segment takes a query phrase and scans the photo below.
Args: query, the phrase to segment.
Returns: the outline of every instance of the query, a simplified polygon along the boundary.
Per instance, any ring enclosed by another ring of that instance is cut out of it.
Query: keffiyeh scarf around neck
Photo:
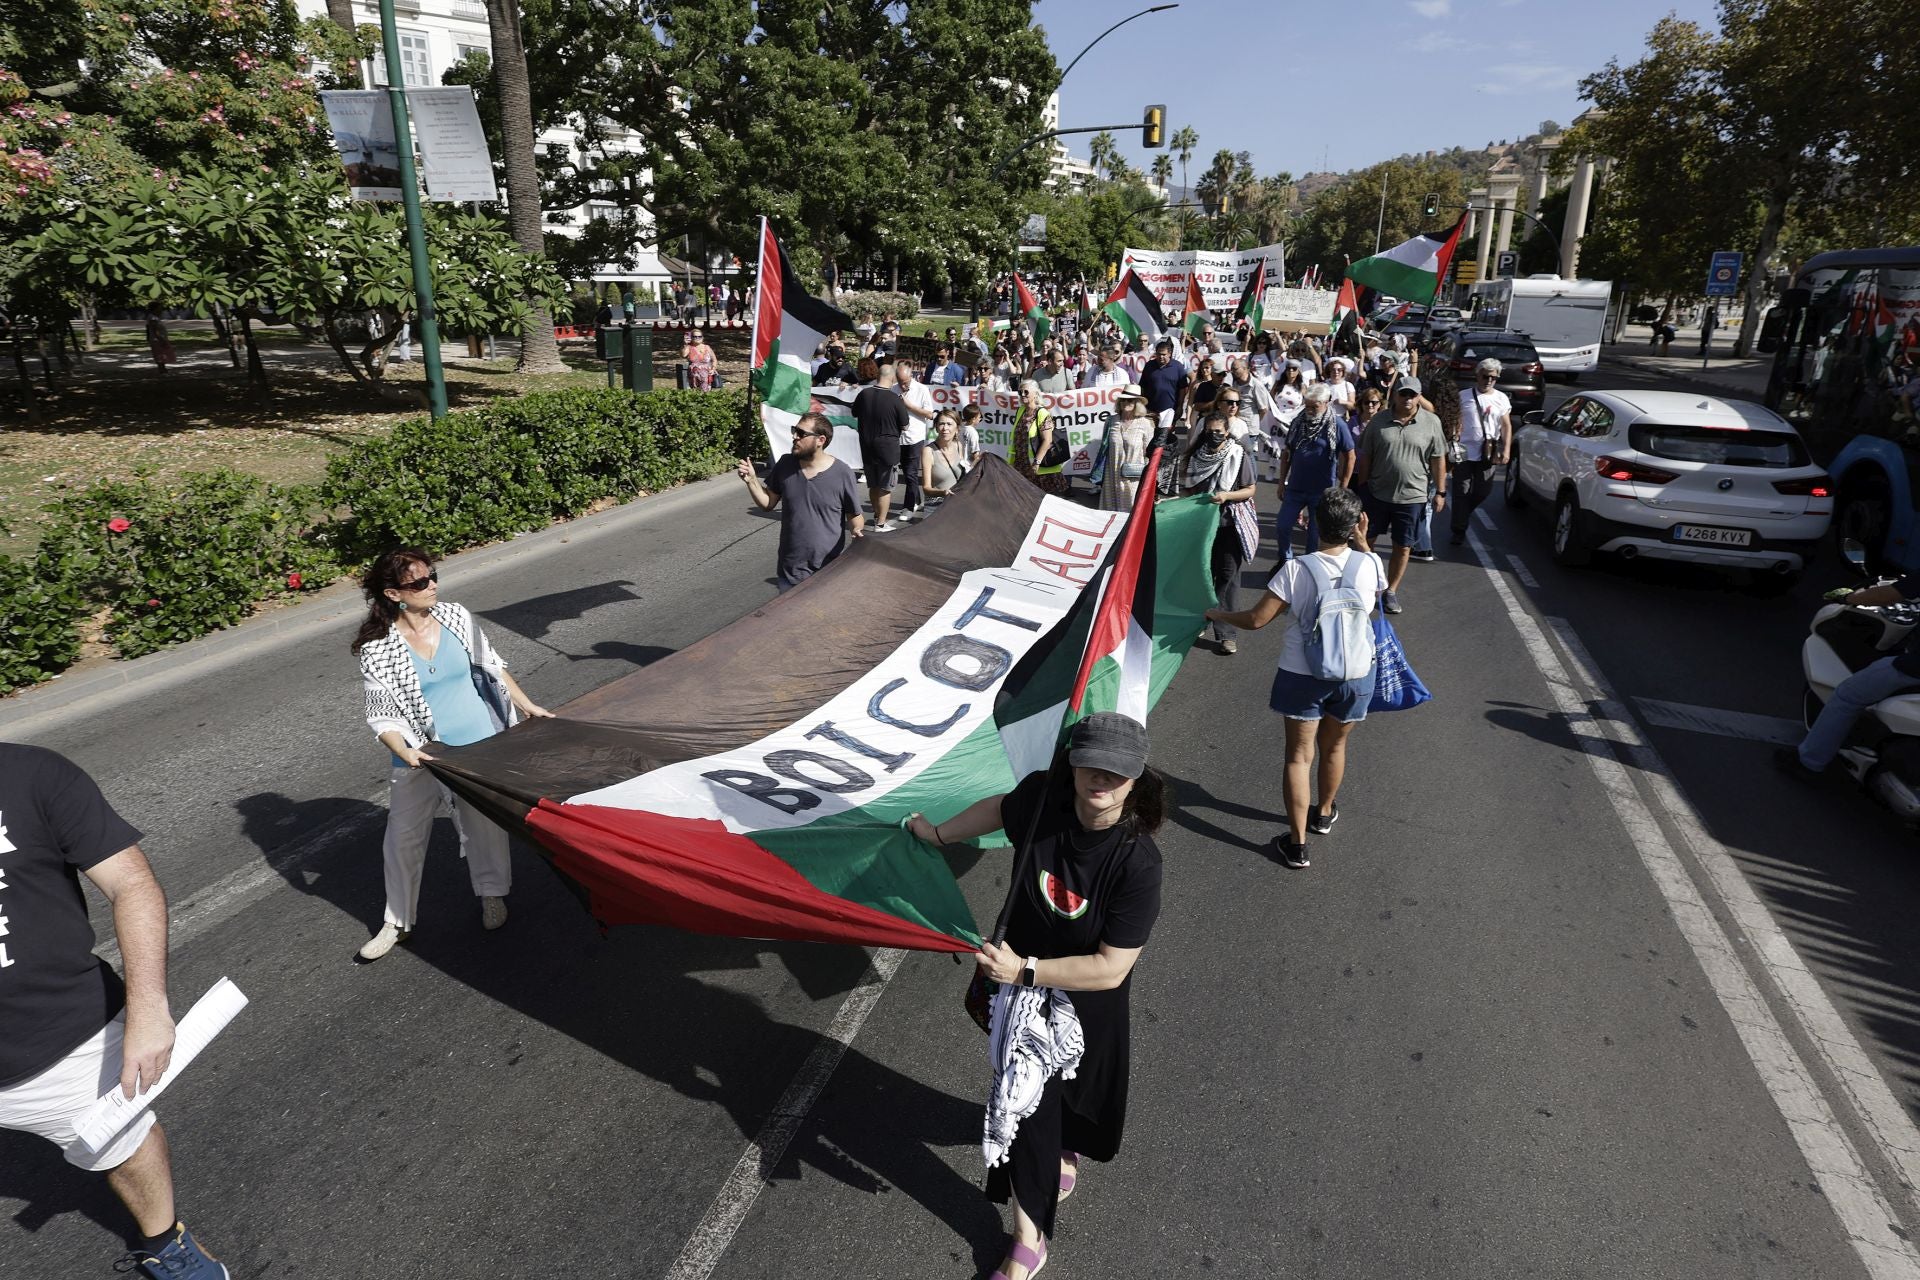
[[[1069,995],[1055,988],[999,985],[992,998],[990,1008],[990,1058],[996,1071],[987,1104],[982,1144],[986,1166],[991,1169],[1006,1161],[1020,1124],[1036,1111],[1047,1079],[1057,1074],[1064,1080],[1074,1079],[1085,1049],[1084,1033]]]
[[[1181,470],[1181,484],[1187,493],[1218,492],[1232,488],[1239,474],[1239,465],[1243,450],[1239,443],[1229,437],[1216,446],[1209,441],[1201,444],[1184,457]]]
[[[1285,445],[1289,451],[1298,454],[1313,441],[1322,438],[1330,445],[1334,438],[1334,426],[1335,418],[1330,407],[1317,416],[1311,415],[1304,409],[1297,415],[1287,432]]]

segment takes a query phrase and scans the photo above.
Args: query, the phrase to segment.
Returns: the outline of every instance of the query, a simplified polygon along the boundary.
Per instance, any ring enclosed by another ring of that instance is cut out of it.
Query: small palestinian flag
[[[1051,330],[1051,323],[1046,312],[1019,274],[1015,272],[1014,279],[1017,301],[1016,309],[1022,318],[1031,324],[1034,345],[1044,343]]]
[[[1262,327],[1264,309],[1263,304],[1265,285],[1265,258],[1257,263],[1242,291],[1235,312],[1235,318],[1248,320],[1250,334],[1258,335]]]
[[[758,298],[753,327],[752,386],[761,396],[761,417],[776,456],[787,452],[792,424],[812,406],[811,359],[828,334],[851,327],[851,318],[828,303],[809,294],[793,270],[767,220],[763,216],[757,277]]]
[[[1382,253],[1353,263],[1348,272],[1348,279],[1370,286],[1386,294],[1424,304],[1430,304],[1449,269],[1468,217],[1464,211],[1451,230],[1422,233]]]
[[[1347,318],[1355,313],[1357,305],[1353,281],[1349,279],[1343,281],[1335,301],[1333,313],[1329,323],[1328,335],[1337,333]]]
[[[1212,318],[1197,280],[1197,273],[1190,272],[1184,310],[1183,329],[1189,336],[1197,338],[1205,326],[1211,323]]]
[[[1079,715],[1117,708],[1141,715],[1174,678],[1214,599],[1207,565],[1220,514],[1206,497],[1154,502],[1150,470],[1134,512],[1098,512],[1041,492],[996,456],[986,455],[928,521],[882,539],[860,540],[826,569],[714,634],[539,718],[465,747],[435,749],[434,774],[500,824],[526,835],[597,919],[607,924],[656,924],[710,934],[964,952],[979,945],[979,932],[947,862],[902,829],[908,813],[944,817],[1047,764],[1079,687]]]
[[[1078,319],[1080,331],[1084,332],[1088,329],[1100,306],[1098,298],[1082,281],[1078,287]]]
[[[1131,345],[1143,338],[1150,343],[1158,339],[1167,329],[1167,323],[1155,297],[1129,266],[1122,274],[1113,292],[1106,300],[1102,310],[1116,323]]]

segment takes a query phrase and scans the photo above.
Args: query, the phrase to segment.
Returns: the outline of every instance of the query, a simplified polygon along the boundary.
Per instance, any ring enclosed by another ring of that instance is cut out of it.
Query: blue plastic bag
[[[1430,700],[1432,696],[1409,664],[1404,650],[1396,634],[1385,616],[1375,613],[1373,620],[1375,651],[1375,690],[1368,708],[1369,714],[1412,708]]]

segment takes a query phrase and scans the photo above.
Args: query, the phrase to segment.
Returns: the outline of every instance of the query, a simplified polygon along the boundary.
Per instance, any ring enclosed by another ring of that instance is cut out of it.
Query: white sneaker
[[[880,533],[895,531],[896,525],[890,521],[889,522],[875,525],[871,532]]]
[[[364,961],[375,961],[387,955],[398,943],[405,942],[410,936],[409,931],[401,929],[388,921],[357,953],[359,958]]]
[[[507,919],[508,912],[504,897],[486,896],[482,898],[482,917],[483,927],[488,930],[494,930],[503,926]]]

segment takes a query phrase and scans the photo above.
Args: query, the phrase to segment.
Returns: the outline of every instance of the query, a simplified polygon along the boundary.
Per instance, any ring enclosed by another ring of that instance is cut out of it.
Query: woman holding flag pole
[[[1124,1129],[1130,1069],[1130,977],[1161,908],[1162,858],[1153,837],[1165,818],[1168,798],[1164,780],[1148,766],[1149,742],[1143,719],[1109,710],[1076,721],[1046,770],[1029,773],[1010,793],[985,797],[937,824],[914,812],[904,824],[912,835],[936,847],[1000,831],[1025,834],[1015,846],[1010,890],[992,935],[977,952],[977,979],[991,988],[989,1029],[995,1076],[987,1107],[983,1142],[989,1199],[1013,1203],[1013,1240],[993,1280],[1028,1280],[1045,1265],[1059,1203],[1074,1193],[1083,1156],[1106,1163],[1117,1155]],[[1093,669],[1105,657],[1121,660],[1116,703],[1146,716],[1148,673],[1122,658],[1137,630],[1141,567],[1153,526],[1155,477],[1162,455],[1153,451],[1127,529],[1107,559],[1108,584],[1093,614],[1068,714],[1081,714]]]

